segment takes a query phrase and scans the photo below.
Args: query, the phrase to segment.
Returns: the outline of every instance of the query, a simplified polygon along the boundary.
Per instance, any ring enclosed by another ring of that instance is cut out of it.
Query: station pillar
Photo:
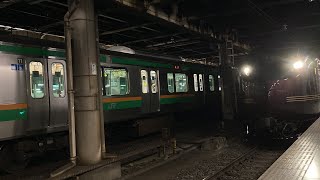
[[[220,44],[219,48],[220,52],[220,70],[222,81],[222,91],[221,95],[222,107],[222,124],[224,124],[226,120],[231,120],[235,119],[237,114],[238,108],[237,103],[236,82],[237,77],[236,76],[236,71],[237,71],[234,66],[234,61],[232,45],[232,41],[225,40],[224,42]]]
[[[77,163],[81,165],[97,164],[102,158],[101,143],[101,112],[102,110],[100,104],[101,92],[101,88],[99,88],[99,79],[100,63],[99,63],[97,42],[96,25],[94,6],[94,0],[78,0],[73,2],[69,0],[69,10],[70,14],[69,18],[69,22],[71,30],[73,66],[74,96],[75,100],[74,104],[76,137]]]

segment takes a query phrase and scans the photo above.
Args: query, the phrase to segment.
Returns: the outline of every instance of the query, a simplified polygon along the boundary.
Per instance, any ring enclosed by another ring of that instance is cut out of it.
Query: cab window
[[[126,69],[120,69],[108,68],[104,68],[104,74],[103,72],[104,80],[104,86],[105,88],[104,95],[109,96],[121,95],[125,95],[129,94],[129,82],[128,73]]]
[[[32,98],[37,99],[43,98],[45,95],[44,75],[43,73],[44,69],[43,64],[40,62],[31,61],[29,65],[30,79],[30,93]]]

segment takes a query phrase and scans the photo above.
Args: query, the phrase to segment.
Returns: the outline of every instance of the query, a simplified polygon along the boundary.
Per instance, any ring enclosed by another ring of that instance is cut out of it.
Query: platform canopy
[[[283,50],[305,48],[312,50],[318,49],[320,33],[318,20],[320,13],[320,4],[318,0],[285,0],[281,1],[273,0],[226,0],[220,1],[208,0],[110,0],[95,0],[98,18],[100,42],[109,45],[123,45],[136,50],[152,52],[173,56],[195,59],[207,58],[213,61],[218,61],[218,51],[217,44],[223,40],[224,35],[228,34],[230,39],[239,47],[237,54],[244,55],[249,51],[248,45],[253,48],[281,51]],[[64,31],[63,17],[68,8],[67,0],[6,0],[0,2],[0,24],[12,27],[20,28],[58,35],[63,35]]]

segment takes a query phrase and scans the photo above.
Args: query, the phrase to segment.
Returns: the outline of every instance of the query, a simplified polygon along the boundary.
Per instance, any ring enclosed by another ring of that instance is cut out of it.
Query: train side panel
[[[194,94],[191,87],[192,82],[190,79],[190,74],[187,72],[179,70],[176,70],[172,68],[173,69],[161,69],[160,71],[161,89],[160,101],[161,107],[161,111],[166,112],[181,112],[185,111],[190,110],[193,108],[194,104]],[[186,77],[186,83],[184,80]],[[186,92],[181,92],[184,91]]]
[[[115,64],[103,64],[104,69],[105,71],[109,69],[112,70],[121,70],[127,72],[127,81],[128,88],[123,95],[112,95],[110,92],[108,96],[106,93],[103,96],[103,106],[106,123],[109,123],[123,121],[131,119],[136,119],[142,115],[142,103],[141,90],[140,75],[139,73],[140,67],[127,65]],[[105,87],[110,85],[104,83]],[[121,83],[119,82],[110,82],[113,83]]]
[[[23,69],[18,69],[17,66],[23,67],[23,63],[18,65],[18,60],[21,56],[10,54],[4,54],[0,53],[0,67],[1,71],[0,82],[1,82],[0,95],[0,139],[6,139],[11,138],[16,136],[20,136],[24,134],[28,119],[26,91],[25,73]]]
[[[170,63],[157,62],[146,58],[139,59],[113,56],[104,54],[101,59],[108,56],[105,61],[102,61],[103,101],[103,107],[106,123],[120,122],[134,120],[141,118],[147,118],[151,119],[157,117],[164,116],[178,112],[195,111],[200,110],[203,112],[197,112],[195,117],[200,118],[199,113],[203,114],[215,108],[214,104],[220,100],[216,99],[219,92],[216,87],[211,93],[208,85],[209,81],[209,75],[217,76],[213,71],[208,74],[205,66],[189,64],[185,67],[185,63],[180,62]],[[61,67],[65,67],[65,61],[58,58],[64,58],[64,52],[49,49],[15,45],[0,45],[0,49],[4,52],[0,54],[0,64],[1,72],[5,75],[0,77],[3,88],[0,89],[0,139],[8,139],[26,135],[41,134],[63,131],[67,130],[67,98],[65,69],[61,72]],[[116,75],[118,79],[114,81],[106,83],[106,76]],[[148,84],[148,92],[144,93],[144,78]],[[143,71],[145,71],[147,77],[143,77]],[[197,74],[196,83],[193,75]],[[198,91],[193,87],[197,85]],[[118,89],[114,88],[116,86],[120,87]]]

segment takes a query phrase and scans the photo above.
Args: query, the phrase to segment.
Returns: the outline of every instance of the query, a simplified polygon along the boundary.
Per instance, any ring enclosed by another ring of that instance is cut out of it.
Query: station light
[[[293,65],[294,70],[295,69],[299,69],[303,68],[304,64],[302,61],[296,61]]]
[[[245,66],[243,66],[242,71],[243,74],[247,76],[249,76],[252,72],[252,67],[247,65]]]

